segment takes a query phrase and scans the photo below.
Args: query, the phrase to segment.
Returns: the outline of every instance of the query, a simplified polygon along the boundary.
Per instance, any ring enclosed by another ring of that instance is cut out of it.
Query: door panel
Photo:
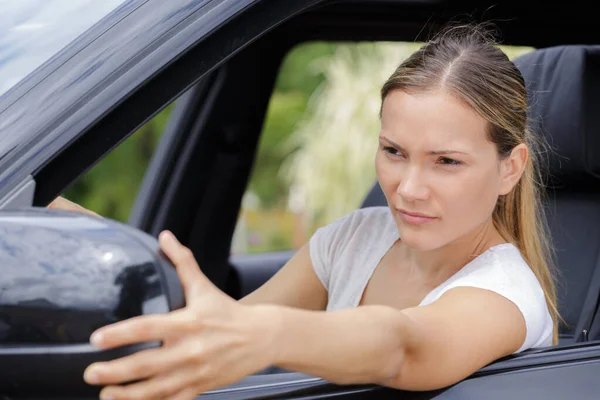
[[[539,399],[560,400],[572,398],[597,399],[600,388],[597,381],[600,371],[600,360],[595,359],[587,362],[582,361],[569,364],[553,364],[541,367],[502,372],[491,375],[470,378],[448,388],[422,392],[401,391],[377,386],[338,386],[304,374],[292,373],[249,377],[232,386],[206,394],[200,398],[209,400],[226,399],[320,399],[327,398],[364,399],[427,400],[431,399],[440,400],[501,400],[512,399],[535,400]]]

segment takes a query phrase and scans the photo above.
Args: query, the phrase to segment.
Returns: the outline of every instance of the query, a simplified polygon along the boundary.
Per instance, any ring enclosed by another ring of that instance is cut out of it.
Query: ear
[[[500,195],[505,195],[509,193],[518,182],[525,170],[529,155],[528,147],[524,144],[520,144],[514,147],[510,155],[504,159],[500,161],[501,182],[500,183]]]

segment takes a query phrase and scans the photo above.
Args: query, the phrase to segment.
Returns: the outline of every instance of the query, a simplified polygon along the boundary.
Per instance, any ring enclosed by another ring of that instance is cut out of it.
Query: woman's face
[[[488,224],[499,195],[508,193],[520,177],[527,154],[526,147],[521,145],[506,159],[500,160],[495,145],[487,139],[486,128],[487,122],[466,104],[441,91],[427,94],[410,94],[397,90],[390,93],[383,103],[378,151],[376,157],[376,168],[378,179],[398,227],[401,239],[410,247],[422,250],[432,250],[457,241],[462,238],[470,240]]]

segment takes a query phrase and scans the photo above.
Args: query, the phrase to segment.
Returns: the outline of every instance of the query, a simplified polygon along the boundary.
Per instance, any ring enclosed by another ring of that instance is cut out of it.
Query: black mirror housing
[[[83,370],[92,362],[117,358],[156,344],[142,343],[108,351],[100,351],[89,344],[90,334],[100,327],[137,316],[169,312],[184,306],[183,292],[175,269],[160,250],[156,239],[127,225],[110,220],[77,213],[41,208],[32,208],[24,210],[0,212],[0,368],[3,372],[3,379],[0,383],[0,395],[23,394],[34,396],[52,394],[63,398],[97,393],[99,388],[89,386],[83,380]]]

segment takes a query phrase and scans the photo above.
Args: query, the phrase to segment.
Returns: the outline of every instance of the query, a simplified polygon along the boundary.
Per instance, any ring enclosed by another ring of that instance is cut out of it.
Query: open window
[[[417,42],[364,41],[360,42],[310,41],[295,46],[286,55],[278,74],[270,99],[249,181],[245,191],[231,247],[232,261],[240,270],[246,281],[262,283],[289,259],[292,253],[306,243],[318,227],[325,225],[360,207],[375,181],[374,157],[379,129],[380,88],[398,65],[422,44]],[[511,59],[534,49],[530,46],[502,46]],[[244,294],[255,286],[245,288]]]

